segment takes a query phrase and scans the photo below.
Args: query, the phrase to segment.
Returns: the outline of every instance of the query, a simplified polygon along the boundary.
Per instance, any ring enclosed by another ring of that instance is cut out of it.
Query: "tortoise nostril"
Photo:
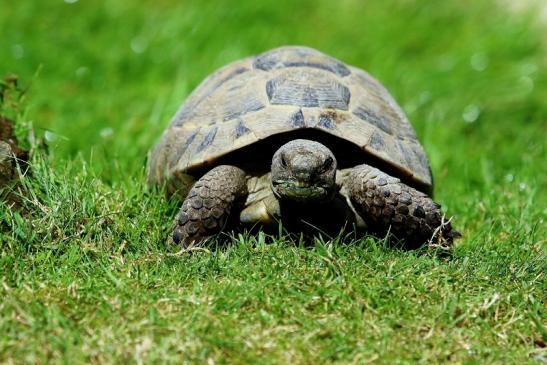
[[[312,175],[307,171],[298,171],[294,173],[294,174],[298,181],[307,182],[311,181],[312,179]]]

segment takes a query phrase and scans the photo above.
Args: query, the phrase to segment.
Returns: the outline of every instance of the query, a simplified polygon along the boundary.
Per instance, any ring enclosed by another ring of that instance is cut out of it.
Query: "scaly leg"
[[[214,168],[208,172],[197,181],[188,194],[176,218],[173,233],[173,239],[175,243],[180,243],[186,246],[198,243],[211,236],[221,231],[231,214],[234,207],[244,200],[247,195],[245,172],[234,166],[222,165]]]
[[[359,213],[371,231],[381,234],[387,233],[388,229],[398,238],[403,239],[409,247],[416,247],[431,242],[445,246],[451,245],[454,239],[461,236],[458,232],[452,229],[450,222],[445,221],[440,206],[425,194],[403,183],[398,179],[368,165],[359,165],[352,169],[343,183],[343,189],[357,212]]]

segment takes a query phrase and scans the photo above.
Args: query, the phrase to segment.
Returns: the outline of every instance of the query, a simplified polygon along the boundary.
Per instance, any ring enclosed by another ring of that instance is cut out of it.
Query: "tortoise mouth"
[[[281,200],[291,200],[301,202],[313,202],[329,200],[332,196],[333,189],[329,186],[322,186],[306,182],[295,180],[277,180],[272,182],[271,186],[275,196]]]

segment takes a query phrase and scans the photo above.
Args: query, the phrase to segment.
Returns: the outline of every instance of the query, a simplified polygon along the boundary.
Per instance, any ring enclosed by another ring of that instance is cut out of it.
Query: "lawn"
[[[134,2],[111,0],[91,2],[73,0],[19,1],[0,0],[0,74],[17,73],[25,97],[1,111],[16,121],[20,138],[33,131],[31,164],[32,176],[21,181],[24,198],[20,211],[0,203],[0,363],[262,363],[266,364],[369,363],[541,364],[547,362],[547,268],[546,229],[547,207],[547,52],[546,31],[530,11],[514,12],[493,1],[382,1],[185,1],[163,0]],[[181,253],[165,244],[178,203],[145,186],[145,156],[185,97],[204,77],[225,63],[284,44],[306,44],[368,71],[386,86],[405,110],[428,154],[435,179],[435,197],[464,236],[450,253],[427,249],[403,252],[384,239],[353,237],[318,237],[310,247],[289,235],[220,235],[203,252]]]

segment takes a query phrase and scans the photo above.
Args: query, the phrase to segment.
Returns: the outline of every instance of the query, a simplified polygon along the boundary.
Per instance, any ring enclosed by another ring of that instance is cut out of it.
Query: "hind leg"
[[[458,232],[452,229],[450,222],[444,221],[441,207],[425,194],[403,183],[398,179],[390,176],[377,169],[367,165],[361,165],[353,168],[343,183],[343,189],[355,209],[363,219],[371,231],[384,235],[389,229],[396,237],[404,240],[408,247],[415,247],[431,242],[443,245],[452,245],[453,239],[461,236]]]
[[[199,243],[222,230],[232,214],[234,209],[243,202],[247,195],[247,189],[245,172],[234,166],[222,165],[214,168],[207,173],[196,182],[185,199],[175,221],[173,232],[173,239],[175,243],[180,243],[185,246]]]

